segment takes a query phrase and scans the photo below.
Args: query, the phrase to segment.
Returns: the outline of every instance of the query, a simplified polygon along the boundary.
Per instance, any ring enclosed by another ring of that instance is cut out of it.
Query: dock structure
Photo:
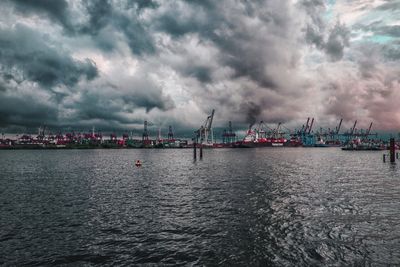
[[[230,120],[228,123],[228,130],[225,129],[223,132],[222,137],[222,143],[225,144],[232,144],[236,142],[236,135],[233,130],[232,123]]]
[[[96,133],[94,127],[88,132],[74,131],[64,134],[60,132],[54,135],[44,127],[40,127],[37,135],[24,134],[15,138],[5,138],[4,134],[0,136],[0,149],[45,148],[189,148],[196,147],[203,152],[201,148],[230,148],[255,147],[340,147],[344,150],[384,150],[389,148],[388,140],[377,139],[378,133],[371,133],[372,121],[367,129],[357,129],[357,119],[348,131],[340,133],[343,120],[341,118],[336,128],[315,128],[315,118],[308,117],[306,122],[300,129],[292,131],[284,126],[279,122],[276,127],[261,120],[259,124],[251,123],[244,138],[240,140],[232,128],[232,120],[228,124],[228,128],[215,135],[212,129],[215,110],[213,109],[204,122],[195,132],[195,138],[192,138],[193,144],[186,138],[177,138],[174,133],[170,124],[167,129],[169,134],[167,138],[161,136],[162,126],[158,124],[158,136],[151,137],[151,132],[155,133],[154,123],[144,120],[143,129],[136,139],[126,131],[118,138],[116,130],[108,135],[103,135],[100,131]],[[222,136],[222,143],[215,140],[215,136]],[[395,140],[395,147],[400,146],[400,134],[399,140]],[[375,140],[369,136],[376,136]],[[287,130],[282,131],[282,127]]]
[[[393,163],[395,162],[395,142],[394,138],[390,138],[390,144],[389,148],[390,154],[390,162]]]
[[[199,156],[201,160],[203,157],[203,148],[204,146],[209,147],[213,147],[214,139],[213,137],[212,124],[214,116],[215,110],[213,109],[211,113],[207,118],[205,122],[199,129],[194,132],[193,143],[194,155],[194,159],[196,159],[196,150],[197,146],[199,146],[200,154]]]

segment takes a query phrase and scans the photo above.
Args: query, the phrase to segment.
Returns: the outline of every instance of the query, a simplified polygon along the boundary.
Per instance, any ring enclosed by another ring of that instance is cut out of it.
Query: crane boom
[[[208,116],[204,124],[204,125],[201,126],[200,129],[195,132],[197,134],[197,138],[200,137],[201,144],[204,141],[208,142],[210,138],[209,139],[210,132],[211,134],[211,140],[213,139],[212,132],[212,124],[215,111],[213,108],[211,115]]]
[[[209,118],[209,123],[207,127],[207,130],[210,130],[212,126],[213,119],[215,111],[213,108],[211,115],[207,118]]]
[[[304,129],[304,133],[307,132],[307,131],[309,127],[309,123],[310,119],[308,116],[306,125]]]
[[[308,134],[310,134],[313,126],[314,120],[314,118],[312,118],[310,126],[308,132]]]
[[[373,122],[371,122],[369,127],[366,133],[367,138],[368,137],[370,133],[372,126]]]
[[[357,124],[357,120],[356,120],[351,130],[351,135],[353,135],[355,128]]]
[[[340,134],[339,133],[342,123],[343,119],[341,117],[341,119],[338,126],[336,130],[336,134]]]
[[[283,123],[279,122],[276,129],[276,134],[277,136],[280,132],[281,124]]]

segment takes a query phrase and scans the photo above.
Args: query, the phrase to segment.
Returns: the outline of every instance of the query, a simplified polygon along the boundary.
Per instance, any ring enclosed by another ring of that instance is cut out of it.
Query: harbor
[[[388,267],[400,265],[400,0],[362,1],[336,0],[231,1],[186,0],[2,0],[0,4],[0,266],[190,266],[343,267],[349,266]]]
[[[211,113],[198,129],[194,131],[191,138],[181,138],[174,135],[173,127],[169,124],[167,134],[163,136],[160,126],[151,137],[148,121],[144,121],[141,136],[135,136],[131,133],[126,132],[118,136],[115,132],[104,134],[93,127],[91,131],[84,132],[76,131],[65,133],[59,132],[55,134],[45,127],[39,127],[37,134],[23,134],[6,137],[3,133],[0,140],[0,149],[113,149],[150,148],[154,149],[167,148],[191,148],[195,146],[205,148],[245,148],[268,147],[336,147],[346,150],[358,151],[365,150],[385,150],[389,148],[389,138],[383,138],[372,132],[373,121],[367,129],[357,129],[357,119],[349,130],[343,130],[342,126],[343,118],[339,121],[337,126],[325,129],[316,127],[316,122],[314,118],[307,118],[307,122],[297,129],[288,129],[280,122],[275,127],[262,121],[250,124],[243,137],[238,135],[233,128],[232,120],[228,122],[227,129],[218,132],[213,129],[214,109]],[[394,141],[397,150],[400,145],[400,138]]]

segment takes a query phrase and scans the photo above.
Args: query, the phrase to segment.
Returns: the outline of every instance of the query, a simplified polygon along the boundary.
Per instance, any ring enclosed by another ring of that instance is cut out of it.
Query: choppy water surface
[[[142,264],[179,265],[207,265],[330,266],[366,265],[383,266],[400,264],[400,163],[395,166],[382,162],[382,152],[346,152],[336,148],[294,149],[225,149],[206,151],[203,161],[193,162],[191,150],[74,150],[44,151],[0,151],[0,265],[52,265],[56,264],[95,265],[138,265]],[[143,168],[134,167],[135,159],[143,160]]]

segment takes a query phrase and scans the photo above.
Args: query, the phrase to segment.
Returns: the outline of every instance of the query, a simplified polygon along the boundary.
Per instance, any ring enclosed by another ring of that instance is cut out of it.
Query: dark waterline
[[[382,152],[348,152],[335,148],[305,149],[301,148],[267,149],[232,149],[206,150],[203,161],[193,162],[192,150],[82,150],[0,151],[0,264],[38,266],[60,264],[87,265],[138,265],[142,264],[181,265],[191,264],[200,265],[327,266],[400,265],[400,165],[382,163]],[[143,168],[134,167],[135,159],[143,160]]]

